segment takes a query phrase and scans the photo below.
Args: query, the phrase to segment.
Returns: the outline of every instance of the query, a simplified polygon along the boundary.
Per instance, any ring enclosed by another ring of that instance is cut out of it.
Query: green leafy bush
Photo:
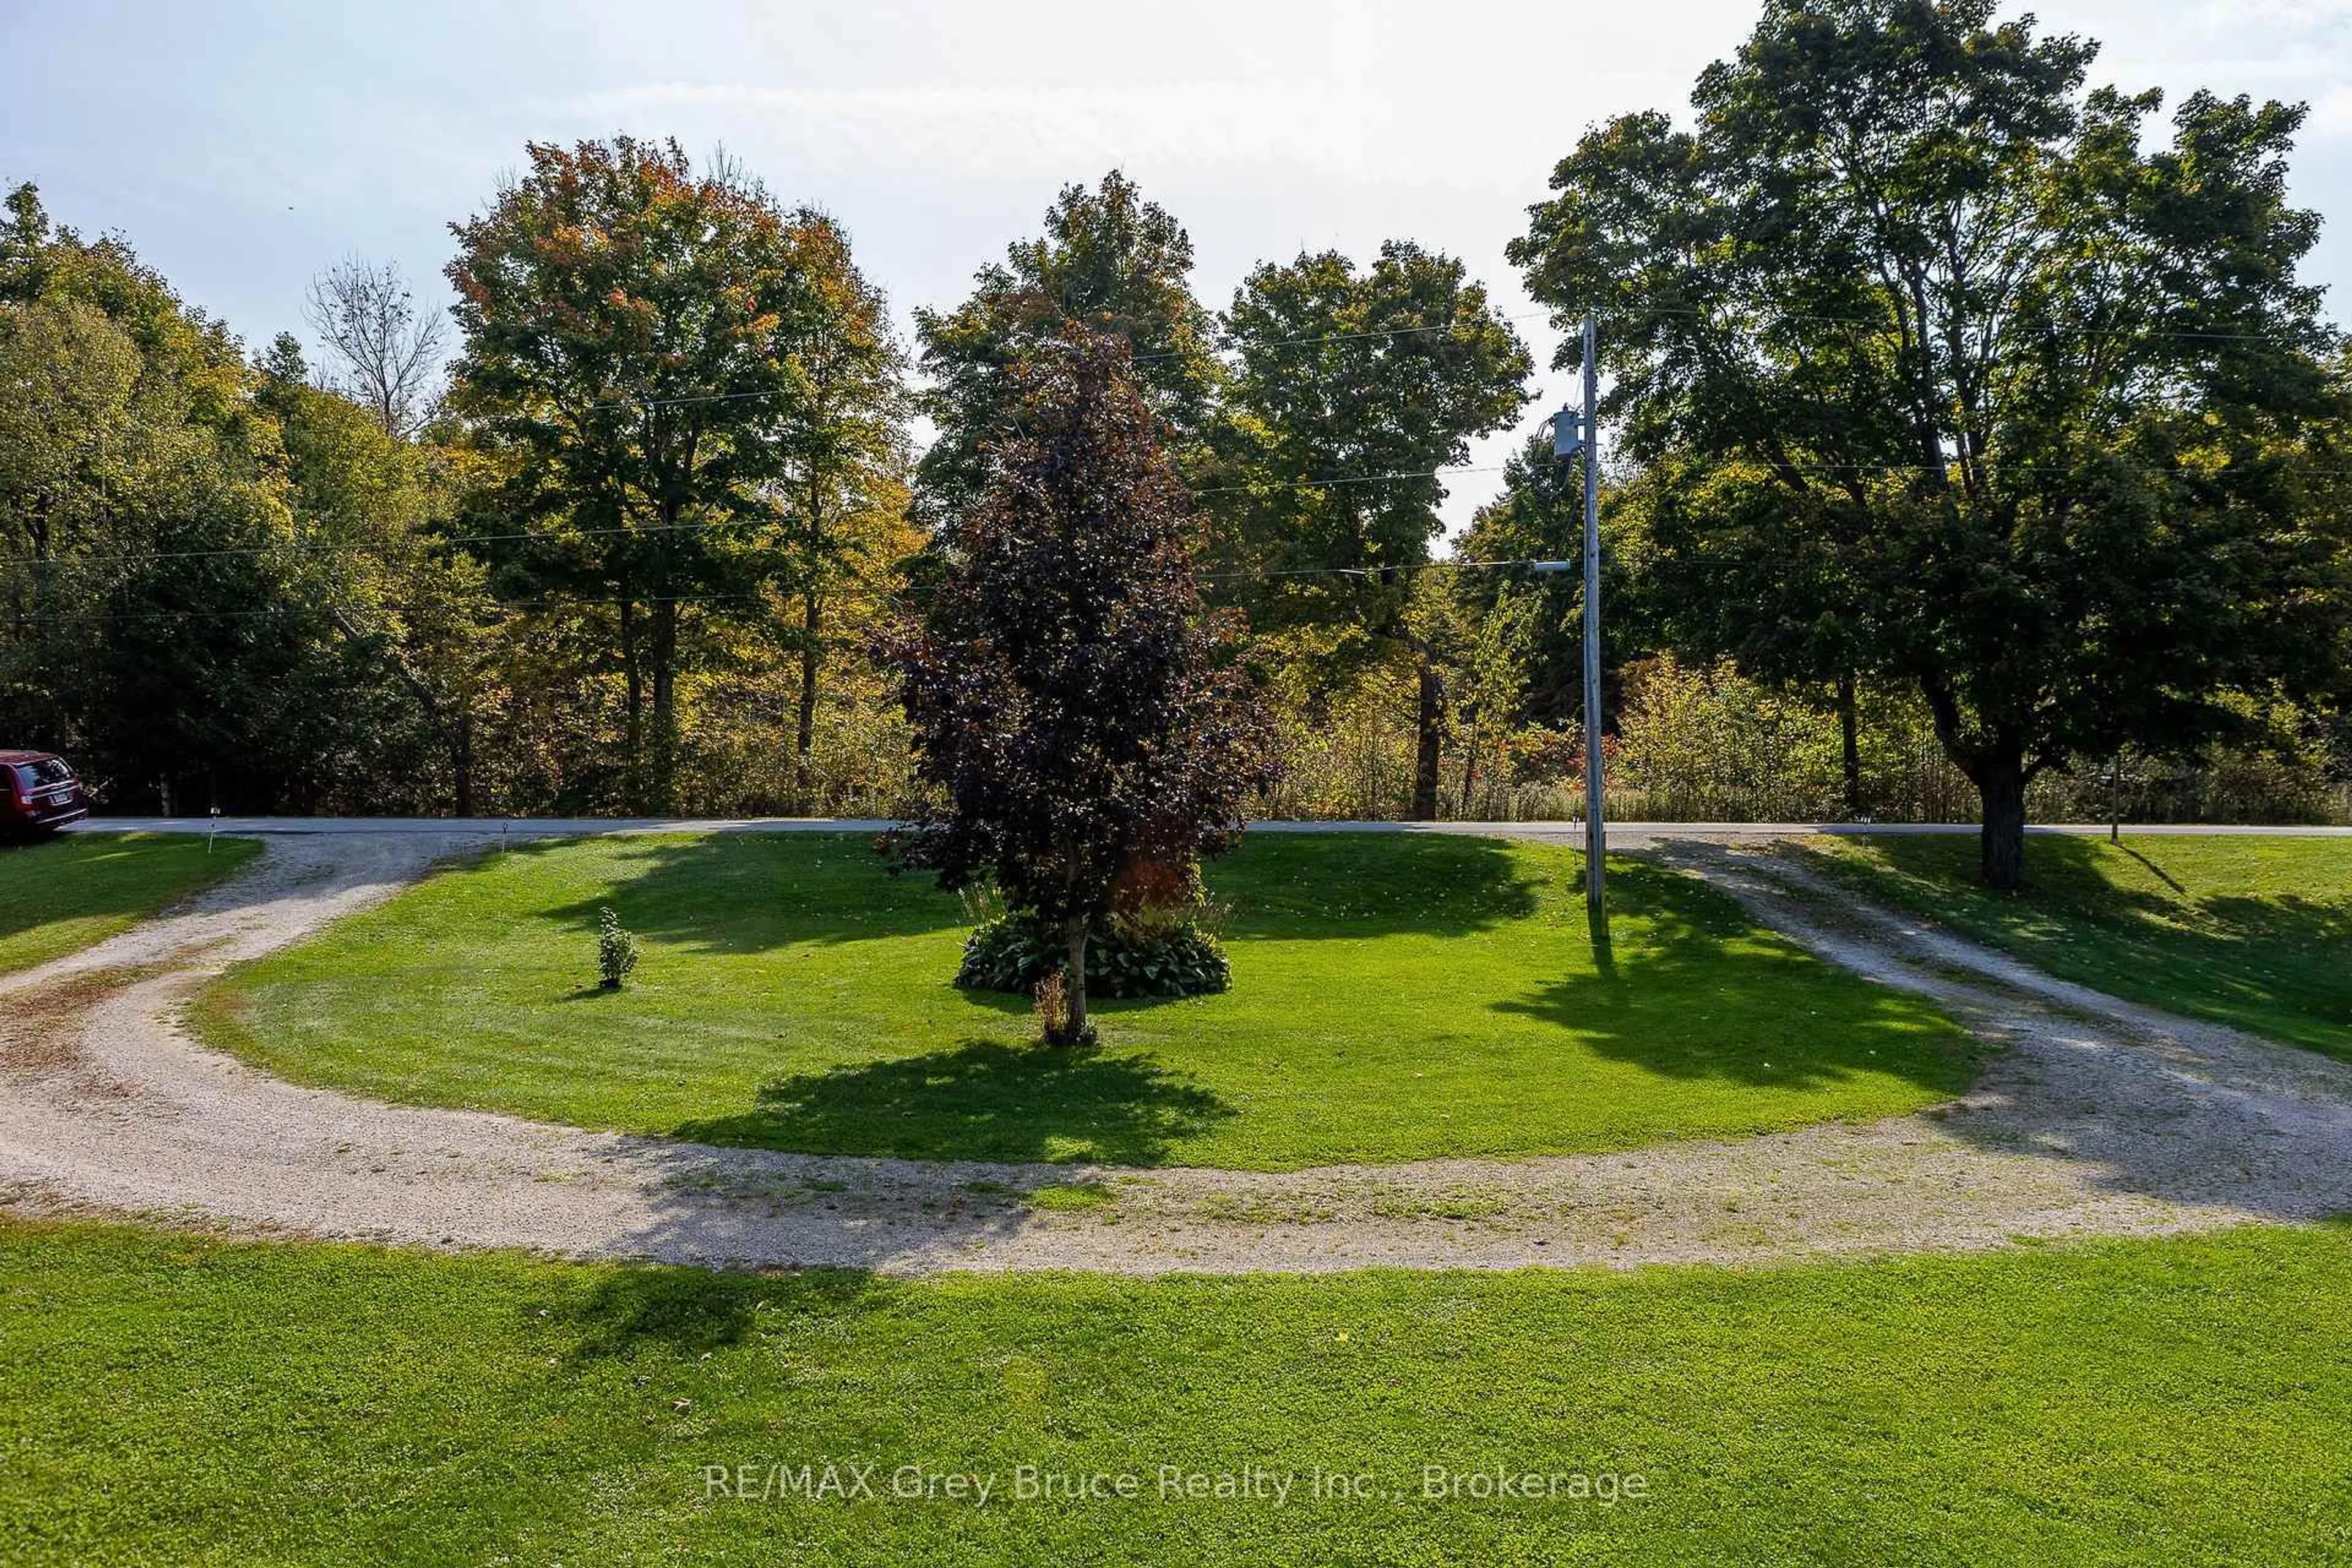
[[[1117,917],[1088,941],[1086,976],[1088,994],[1110,998],[1177,997],[1220,993],[1231,987],[1230,964],[1221,943],[1192,910]],[[1009,912],[985,922],[967,939],[957,985],[1033,996],[1041,979],[1064,970],[1067,952],[1062,933],[1024,912]]]
[[[615,911],[607,906],[599,910],[598,961],[601,988],[619,990],[627,975],[637,966],[639,955],[634,936],[622,926]]]

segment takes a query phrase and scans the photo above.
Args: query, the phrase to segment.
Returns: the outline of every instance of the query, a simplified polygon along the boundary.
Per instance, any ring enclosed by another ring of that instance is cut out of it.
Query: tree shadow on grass
[[[1658,868],[1612,863],[1611,895],[1616,923],[1589,970],[1540,983],[1528,996],[1495,1004],[1496,1008],[1569,1031],[1601,1057],[1633,1064],[1664,1078],[1801,1091],[1823,1089],[1861,1073],[1893,1074],[1930,1090],[1957,1093],[1975,1077],[1976,1051],[1948,1027],[1931,1003],[1834,973],[1790,942],[1759,930],[1730,898]]]
[[[2261,897],[2196,893],[2155,855],[2129,843],[2119,847],[2122,856],[2137,864],[2171,890],[2172,897],[2117,883],[2112,875],[2118,864],[2103,841],[2073,835],[2034,835],[2027,844],[2027,886],[2018,894],[1984,889],[1974,878],[1974,856],[1957,857],[1947,841],[1899,837],[1873,843],[1873,855],[1896,871],[1929,885],[1937,898],[1974,905],[1997,914],[2055,916],[2087,921],[2115,931],[2222,942],[2273,942],[2329,950],[2352,942],[2352,887],[2337,887],[2334,899],[2282,894]]]
[[[612,851],[629,871],[595,896],[546,909],[543,914],[593,931],[604,908],[614,908],[625,925],[638,935],[690,951],[721,954],[758,953],[808,943],[835,943],[927,933],[971,923],[961,899],[938,890],[926,875],[890,876],[866,834],[789,833],[631,837]],[[538,847],[520,847],[509,853],[534,853]]]
[[[1164,1164],[1176,1146],[1238,1113],[1217,1094],[1166,1068],[1150,1056],[1111,1050],[1074,1050],[971,1039],[951,1049],[797,1075],[764,1085],[749,1113],[683,1123],[672,1135],[695,1142],[831,1152],[1016,1163],[1089,1162],[1135,1165]]]
[[[2162,859],[2166,852],[2125,845],[2122,851],[2173,892],[2118,883],[2114,876],[2124,865],[2102,842],[2072,836],[2037,835],[2028,839],[2028,886],[2020,893],[1999,893],[1974,883],[1972,858],[1925,838],[1895,838],[1874,845],[1874,857],[1912,883],[1904,889],[1864,888],[1914,903],[1958,927],[2011,943],[2020,956],[2095,986],[2126,989],[2159,1006],[2281,1037],[2343,1058],[2352,1054],[2352,889],[2334,889],[2336,896],[2200,894]],[[1838,861],[1827,868],[1852,884],[1857,873]]]
[[[898,1288],[877,1275],[859,1269],[823,1268],[781,1274],[750,1274],[690,1267],[648,1265],[597,1272],[592,1284],[548,1308],[578,1334],[566,1358],[575,1365],[648,1351],[669,1358],[688,1359],[740,1343],[751,1333],[757,1312],[829,1317],[866,1310]]]
[[[923,873],[890,876],[866,835],[812,834],[632,837],[612,851],[630,870],[595,895],[545,909],[544,915],[589,931],[608,906],[638,935],[690,951],[725,954],[759,953],[806,943],[835,943],[920,934],[968,927],[972,920],[961,898],[940,891]],[[1550,890],[1521,853],[1503,840],[1465,836],[1336,834],[1249,837],[1234,855],[1207,868],[1212,891],[1232,911],[1225,933],[1235,940],[1360,939],[1401,933],[1460,935],[1528,918]],[[509,854],[547,853],[555,845],[529,845]],[[1563,887],[1572,864],[1562,858]]]
[[[1232,908],[1226,935],[1242,940],[1359,939],[1395,934],[1463,935],[1528,918],[1554,892],[1521,849],[1503,839],[1469,835],[1331,833],[1249,836],[1232,856],[1211,864],[1206,876],[1213,896]],[[1562,887],[1577,863],[1560,857]]]
[[[201,837],[92,831],[63,835],[26,844],[0,837],[0,939],[12,938],[49,924],[76,920],[140,916],[168,903],[188,885],[233,871],[253,853],[249,843],[233,841],[207,855]]]

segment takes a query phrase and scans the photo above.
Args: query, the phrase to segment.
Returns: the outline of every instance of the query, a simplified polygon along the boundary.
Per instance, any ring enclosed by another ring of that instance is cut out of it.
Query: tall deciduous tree
[[[297,549],[317,566],[314,602],[356,658],[391,680],[407,697],[415,751],[437,751],[438,767],[403,766],[399,778],[382,780],[384,799],[411,801],[410,810],[449,805],[461,818],[477,813],[477,722],[492,679],[486,668],[490,628],[500,618],[479,562],[438,542],[457,499],[450,456],[401,437],[382,425],[382,408],[312,384],[298,342],[282,333],[260,361],[255,404],[278,420],[298,532]]]
[[[1067,321],[1111,333],[1129,344],[1133,382],[1159,420],[1179,470],[1192,476],[1213,406],[1219,375],[1212,318],[1190,292],[1192,245],[1181,225],[1116,169],[1093,187],[1066,185],[1045,216],[1044,235],[1009,246],[1004,262],[980,269],[971,297],[952,312],[916,311],[921,368],[929,383],[922,405],[939,432],[917,471],[919,494],[933,519],[950,517],[975,500],[987,482],[989,444],[1013,434],[1009,414],[1018,402],[1017,367],[1031,351],[1055,339]]]
[[[1513,569],[1450,572],[1444,580],[1460,612],[1476,624],[1500,618],[1517,628],[1506,645],[1521,683],[1522,705],[1508,720],[1565,725],[1581,716],[1581,573],[1531,574]],[[1499,494],[1478,510],[1453,545],[1454,558],[1466,562],[1576,561],[1580,557],[1584,521],[1583,477],[1580,466],[1555,457],[1551,434],[1543,431],[1507,459]],[[1613,486],[1602,498],[1604,639],[1604,679],[1627,658],[1649,651],[1651,630],[1638,584],[1645,544],[1639,529],[1640,510]]]
[[[443,353],[444,321],[438,312],[417,312],[413,295],[394,263],[373,263],[355,257],[347,258],[314,278],[305,310],[306,319],[335,362],[328,384],[369,410],[384,434],[395,437],[413,437],[432,414]]]
[[[2145,145],[2158,95],[2082,90],[2096,46],[1997,18],[1992,0],[1772,0],[1746,47],[1700,77],[1689,131],[1654,112],[1622,117],[1586,134],[1513,250],[1537,296],[1567,317],[1598,308],[1624,449],[1651,471],[1656,590],[1683,637],[1731,653],[1765,679],[1832,682],[1869,672],[1917,685],[1946,750],[1982,795],[1984,879],[2011,888],[2021,877],[2025,788],[2037,774],[2134,748],[2181,752],[2239,721],[2231,690],[2305,684],[2315,672],[2336,547],[2300,502],[2294,459],[2314,420],[2332,413],[2316,291],[2295,279],[2318,223],[2286,202],[2285,160],[2301,110],[2195,93],[2174,113],[2169,142]]]
[[[0,228],[0,731],[70,752],[110,805],[307,810],[349,798],[346,786],[379,765],[388,684],[352,659],[320,610],[322,562],[298,550],[298,516],[277,421],[256,401],[256,378],[226,329],[188,308],[116,237],[88,241],[50,223],[30,184],[11,193]]]
[[[910,403],[904,378],[906,356],[892,331],[885,298],[856,268],[845,232],[822,213],[795,214],[794,237],[805,295],[804,323],[794,353],[805,388],[781,433],[786,450],[787,476],[783,481],[791,585],[800,600],[799,678],[793,742],[797,765],[805,775],[813,745],[823,662],[835,637],[827,612],[845,593],[877,582],[917,544],[907,521],[908,448],[904,423]]]
[[[1159,448],[1156,415],[1129,375],[1129,353],[1118,339],[1077,327],[1031,350],[1018,375],[1020,435],[995,454],[989,488],[954,528],[947,571],[931,583],[920,620],[890,633],[887,650],[900,668],[924,777],[940,792],[942,808],[897,837],[906,860],[933,869],[950,889],[992,881],[1014,909],[1032,912],[1066,934],[1067,1037],[1088,1038],[1084,961],[1090,934],[1110,912],[1119,875],[1139,865],[1189,867],[1235,840],[1243,801],[1267,777],[1270,732],[1244,675],[1225,658],[1232,627],[1204,616],[1190,556],[1195,521],[1184,489]]]
[[[699,626],[765,614],[760,590],[774,574],[792,448],[784,434],[806,417],[811,381],[802,357],[815,313],[800,234],[764,191],[729,168],[698,174],[674,142],[656,145],[624,137],[570,148],[532,143],[530,172],[502,190],[488,213],[454,227],[461,253],[448,267],[466,342],[455,370],[453,402],[512,456],[509,506],[543,527],[549,546],[536,556],[547,579],[611,597],[625,692],[625,801],[634,811],[674,810],[678,744],[677,679]]]
[[[1416,670],[1418,748],[1412,816],[1435,816],[1446,694],[1430,638],[1415,612],[1409,575],[1430,560],[1444,489],[1434,470],[1466,461],[1469,438],[1503,427],[1524,404],[1531,361],[1522,342],[1455,258],[1392,240],[1363,272],[1337,252],[1304,255],[1287,266],[1263,265],[1245,280],[1223,321],[1223,340],[1234,355],[1216,500],[1222,556],[1260,585],[1246,595],[1254,622],[1270,632],[1301,627],[1321,635],[1320,657],[1338,665],[1361,662],[1400,647],[1411,650]],[[1302,575],[1336,567],[1353,575]]]

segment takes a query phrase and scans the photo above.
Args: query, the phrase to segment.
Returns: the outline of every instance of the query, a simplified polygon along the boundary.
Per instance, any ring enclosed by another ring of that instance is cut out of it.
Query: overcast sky
[[[0,0],[0,184],[37,180],[54,216],[86,231],[119,230],[194,303],[223,318],[253,346],[299,322],[308,279],[344,253],[398,261],[424,297],[445,305],[449,223],[480,208],[529,139],[674,134],[697,156],[723,142],[785,199],[829,208],[898,311],[961,299],[974,268],[1035,227],[1058,185],[1120,166],[1188,226],[1197,249],[1196,293],[1217,309],[1253,263],[1329,246],[1361,258],[1393,236],[1459,254],[1515,317],[1534,312],[1502,256],[1557,159],[1588,123],[1636,108],[1684,110],[1695,73],[1738,45],[1757,14],[1751,0],[1669,0],[1623,6],[1423,0],[1416,4],[1198,0],[1160,5],[989,0],[828,5],[696,0],[407,0],[392,5]],[[2128,88],[2211,89],[2311,102],[2294,195],[2331,220],[2312,269],[2340,321],[2352,290],[2352,0],[2069,0],[2036,8],[2046,26],[2106,40],[2094,77]],[[1457,525],[1494,488],[1492,472],[1458,475],[1446,512]],[[1543,373],[1525,424],[1559,402],[1562,376]],[[1556,337],[1533,318],[1518,323],[1547,362]],[[1486,442],[1473,462],[1497,465],[1516,435]]]

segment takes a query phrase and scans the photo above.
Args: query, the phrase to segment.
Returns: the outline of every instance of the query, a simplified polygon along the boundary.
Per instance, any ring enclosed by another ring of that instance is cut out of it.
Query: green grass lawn
[[[22,1563],[2315,1563],[2352,1559],[2351,1232],[2336,1227],[1778,1269],[1132,1279],[1053,1276],[898,1283],[845,1272],[756,1276],[410,1254],[313,1244],[226,1244],[121,1228],[0,1226],[0,1554]],[[1424,1468],[1615,1477],[1619,1500],[1423,1497]],[[875,1499],[715,1496],[709,1471],[824,1465],[872,1466]],[[1254,1466],[1295,1478],[1287,1500],[1162,1498],[1160,1467],[1214,1475]],[[1021,1465],[1052,1475],[1134,1473],[1139,1497],[1076,1502],[1009,1497]],[[993,1478],[990,1501],[891,1498],[890,1479],[903,1468]],[[1366,1499],[1308,1496],[1315,1468],[1369,1480]]]
[[[2017,894],[1997,893],[1977,881],[1974,837],[1904,837],[1818,840],[1817,862],[1870,895],[1932,916],[1958,931],[2014,954],[2052,973],[2144,1003],[2352,1059],[2352,837],[2126,836],[2119,847],[2089,837],[2034,836],[2027,843],[2028,888]]]
[[[260,852],[257,841],[222,837],[208,851],[202,837],[173,835],[73,833],[29,846],[0,847],[0,973],[26,968],[102,941],[226,875]]]
[[[727,1142],[825,1152],[1286,1168],[1328,1162],[1601,1149],[1910,1110],[1950,1096],[1975,1070],[1967,1038],[1926,1004],[1863,984],[1749,925],[1729,901],[1688,879],[1632,863],[1614,868],[1612,961],[1597,964],[1580,901],[1579,858],[1555,846],[1452,837],[1259,837],[1212,870],[1214,892],[1230,905],[1234,990],[1217,997],[1104,1006],[1105,1049],[1081,1054],[1037,1048],[1027,1001],[951,986],[967,921],[961,904],[917,878],[889,879],[863,838],[800,835],[597,839],[530,849],[444,876],[304,945],[232,974],[199,1008],[210,1037],[274,1072],[373,1095]],[[645,941],[646,960],[625,993],[593,990],[594,918],[608,902]]]

